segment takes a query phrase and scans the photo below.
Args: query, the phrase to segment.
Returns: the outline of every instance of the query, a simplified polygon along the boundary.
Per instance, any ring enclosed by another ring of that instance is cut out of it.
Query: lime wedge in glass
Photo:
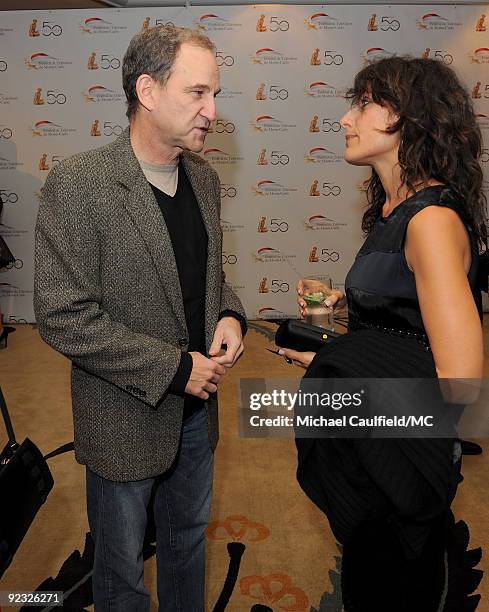
[[[325,296],[323,292],[314,292],[316,293],[309,294],[304,296],[304,301],[306,302],[307,306],[317,306],[322,305],[325,299]]]

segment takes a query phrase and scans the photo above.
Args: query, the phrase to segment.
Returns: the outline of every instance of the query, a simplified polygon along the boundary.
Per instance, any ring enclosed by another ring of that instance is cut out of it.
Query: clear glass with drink
[[[326,306],[325,302],[332,292],[332,282],[330,278],[325,278],[317,279],[307,278],[302,280],[303,290],[303,298],[306,303],[306,308],[305,321],[309,324],[315,325],[330,330],[334,330],[334,320],[333,307]]]

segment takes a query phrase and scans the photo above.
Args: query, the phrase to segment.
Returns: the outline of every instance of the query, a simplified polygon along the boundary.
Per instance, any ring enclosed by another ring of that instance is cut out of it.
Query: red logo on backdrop
[[[469,55],[470,60],[474,63],[485,64],[489,63],[489,47],[481,47],[476,49],[471,53]]]
[[[82,32],[86,34],[117,34],[128,29],[126,25],[117,25],[99,17],[94,16],[87,18],[81,22],[80,21],[79,27]]]
[[[373,47],[368,49],[363,55],[364,62],[370,62],[389,57],[391,57],[395,54],[383,48],[377,47]]]

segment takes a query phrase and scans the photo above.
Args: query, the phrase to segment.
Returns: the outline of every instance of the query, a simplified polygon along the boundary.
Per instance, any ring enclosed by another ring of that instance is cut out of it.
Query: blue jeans
[[[147,508],[154,489],[154,502],[153,509],[156,528],[157,589],[160,612],[203,612],[205,608],[205,541],[204,532],[208,523],[211,499],[213,468],[213,454],[209,445],[206,411],[202,408],[187,418],[183,423],[181,444],[175,461],[171,468],[161,476],[133,482],[115,482],[100,477],[87,468],[87,510],[92,537],[95,543],[95,554],[92,580],[95,612],[148,612],[150,608],[150,595],[143,582],[143,544],[147,521]]]

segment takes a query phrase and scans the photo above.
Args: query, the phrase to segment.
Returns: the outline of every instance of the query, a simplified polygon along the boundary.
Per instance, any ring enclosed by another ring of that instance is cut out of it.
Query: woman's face
[[[346,147],[344,157],[347,162],[357,166],[369,165],[375,167],[380,163],[387,162],[393,165],[398,163],[398,152],[400,140],[400,132],[386,133],[385,130],[397,121],[397,116],[389,109],[374,102],[370,94],[365,92],[361,97],[341,119],[340,122],[345,131],[345,141]]]

